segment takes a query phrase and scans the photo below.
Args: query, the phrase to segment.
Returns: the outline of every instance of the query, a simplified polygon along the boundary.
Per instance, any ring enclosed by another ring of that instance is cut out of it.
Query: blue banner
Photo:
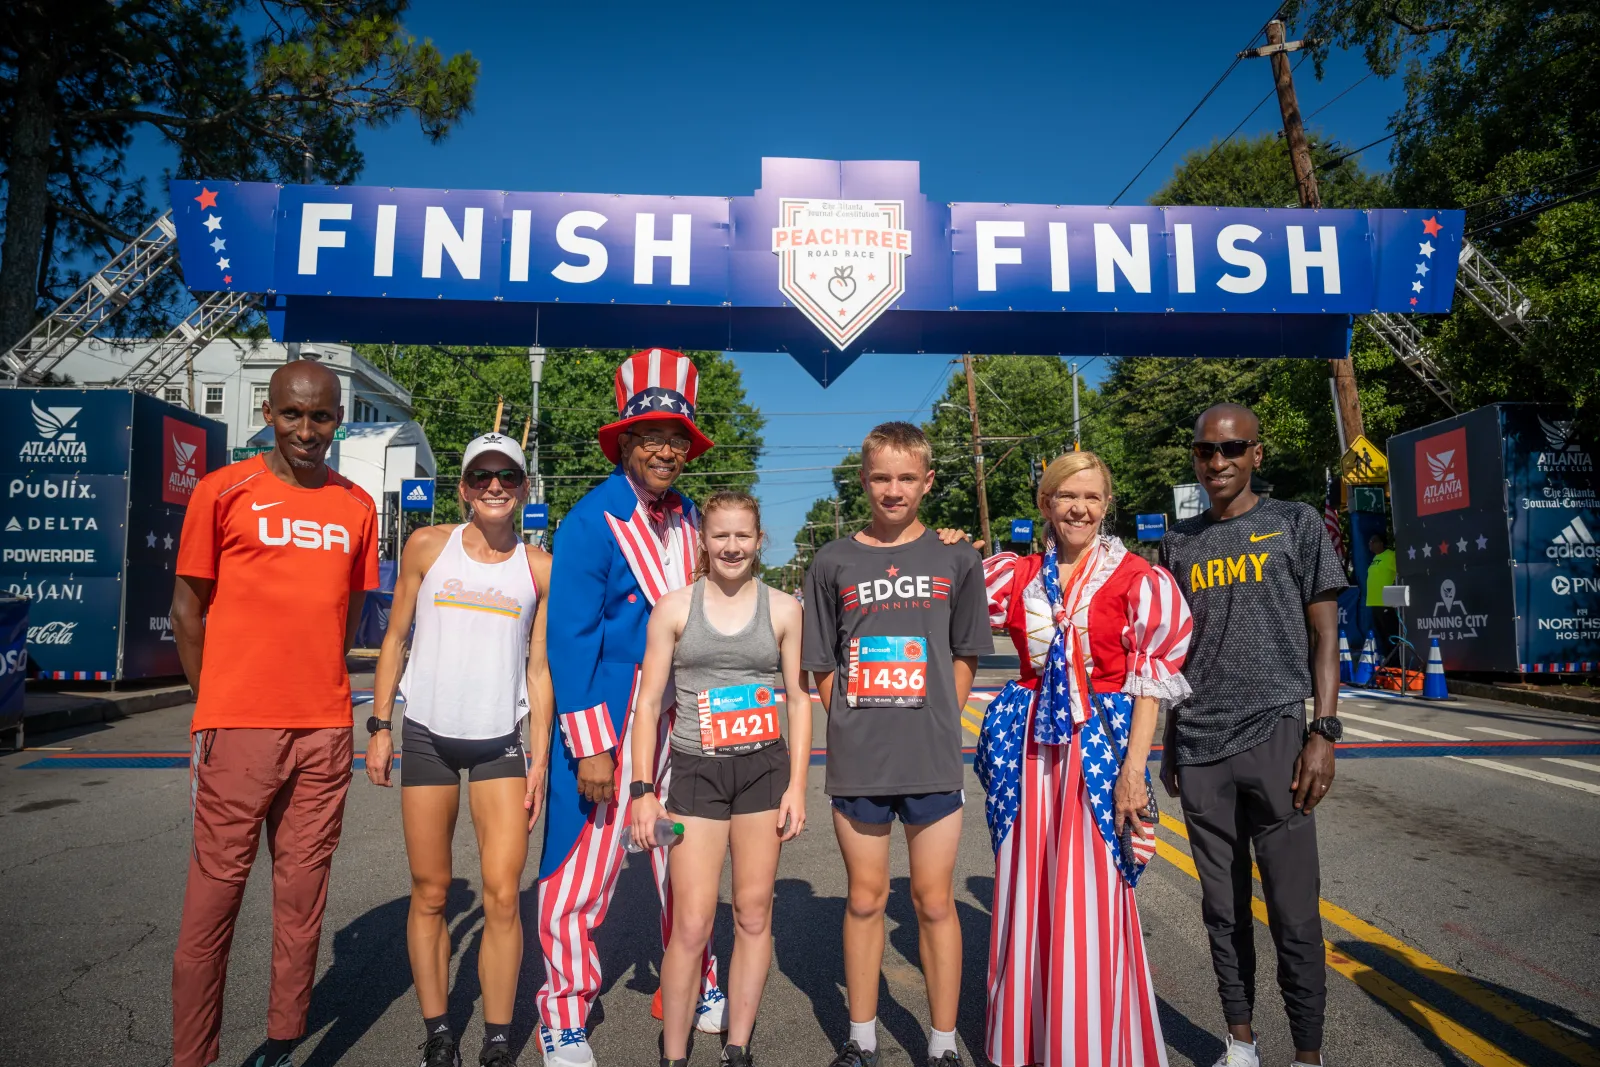
[[[1031,542],[1033,535],[1033,519],[1012,519],[1010,526],[1010,541],[1025,543]]]
[[[1182,355],[1321,356],[1344,353],[1349,315],[1373,311],[1443,313],[1450,307],[1464,214],[1449,210],[1306,211],[1295,209],[1090,207],[942,202],[923,195],[918,163],[763,159],[761,188],[746,198],[297,186],[207,181],[170,182],[185,279],[192,290],[271,293],[273,329],[282,339],[547,344],[676,343],[683,347],[790,351],[825,382],[861,351],[1083,352]]]
[[[28,601],[17,597],[0,596],[0,726],[12,724],[22,719],[28,658],[27,648]]]
[[[1164,537],[1167,528],[1166,515],[1162,514],[1136,514],[1136,539],[1140,541],[1159,541]]]
[[[548,528],[549,518],[549,509],[547,504],[529,503],[523,508],[523,528],[530,530],[543,530]]]
[[[400,505],[402,511],[417,511],[422,512],[431,511],[434,506],[435,482],[431,479],[403,479],[401,484]]]

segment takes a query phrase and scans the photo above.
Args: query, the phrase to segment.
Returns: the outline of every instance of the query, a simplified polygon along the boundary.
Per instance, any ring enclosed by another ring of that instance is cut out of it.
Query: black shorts
[[[401,786],[459,786],[461,771],[467,771],[469,782],[527,776],[527,764],[520,730],[494,739],[457,739],[434,734],[421,724],[407,717],[402,721],[401,766]]]
[[[897,816],[903,824],[910,826],[930,825],[959,810],[964,805],[964,794],[962,790],[909,795],[861,796],[838,796],[831,798],[833,808],[856,822],[874,825],[890,825]]]
[[[784,740],[780,740],[756,751],[740,755],[720,757],[699,755],[674,749],[671,754],[671,776],[665,806],[670,814],[726,821],[733,816],[773,811],[778,808],[789,781],[789,750]]]

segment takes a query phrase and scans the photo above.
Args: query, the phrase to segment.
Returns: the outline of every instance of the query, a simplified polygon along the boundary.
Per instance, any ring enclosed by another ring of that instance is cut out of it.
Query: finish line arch
[[[929,201],[916,162],[764,158],[761,187],[752,196],[718,197],[305,186],[182,180],[169,183],[181,263],[191,292],[260,293],[274,339],[303,342],[431,343],[787,352],[826,387],[863,352],[1338,358],[1348,352],[1352,315],[1449,312],[1465,220],[1462,210],[1322,210],[1203,207],[1086,207]]]

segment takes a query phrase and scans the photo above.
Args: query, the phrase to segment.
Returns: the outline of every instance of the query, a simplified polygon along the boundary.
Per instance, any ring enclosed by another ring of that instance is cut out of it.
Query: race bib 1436
[[[849,707],[921,707],[925,704],[927,659],[926,640],[919,637],[870,636],[850,639],[846,696]]]
[[[731,755],[752,750],[781,737],[777,712],[778,701],[773,687],[767,684],[753,683],[715,688],[698,693],[700,734],[703,752]]]

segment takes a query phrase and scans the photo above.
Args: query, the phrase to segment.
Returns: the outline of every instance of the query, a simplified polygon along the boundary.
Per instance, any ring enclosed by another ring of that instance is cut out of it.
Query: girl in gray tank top
[[[724,634],[709,623],[704,613],[705,576],[700,578],[692,586],[689,612],[674,653],[673,664],[678,710],[670,740],[675,751],[722,758],[746,754],[778,742],[779,737],[741,743],[737,730],[749,737],[753,726],[757,735],[770,732],[767,727],[778,723],[778,707],[774,693],[780,669],[780,652],[770,616],[769,587],[757,580],[757,604],[749,622],[737,632]],[[714,717],[709,696],[702,707],[701,695],[751,684],[767,686],[767,710],[762,710],[760,689],[756,693],[756,723],[747,718],[729,725],[725,716]]]
[[[728,971],[727,1041],[722,1056],[723,1067],[751,1067],[750,1040],[772,954],[771,911],[780,847],[803,829],[812,735],[809,692],[801,666],[803,615],[794,597],[760,582],[760,521],[758,503],[745,493],[718,492],[706,501],[700,518],[697,581],[660,597],[652,609],[634,706],[629,768],[628,832],[635,847],[649,848],[671,835],[666,826],[683,824],[666,860],[676,915],[661,963],[662,1067],[686,1067],[687,1041],[701,987],[704,956],[716,918],[718,887],[730,853],[737,873],[733,962]],[[657,751],[664,731],[671,751]]]

